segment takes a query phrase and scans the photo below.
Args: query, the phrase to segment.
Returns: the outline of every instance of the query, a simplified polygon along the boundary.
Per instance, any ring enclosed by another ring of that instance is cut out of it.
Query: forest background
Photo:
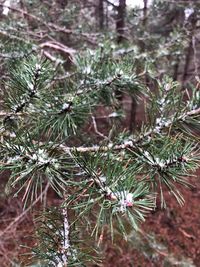
[[[26,125],[28,134],[34,131],[29,120],[27,124],[15,118],[23,116],[24,108],[27,114],[34,111],[34,102],[29,101],[32,95],[22,103],[19,97],[23,83],[21,78],[27,79],[26,86],[30,84],[34,66],[38,72],[42,73],[41,85],[49,88],[73,86],[84,77],[84,81],[93,82],[93,78],[98,72],[95,83],[102,86],[111,87],[112,91],[103,91],[100,103],[96,104],[98,96],[92,95],[88,102],[77,102],[77,115],[63,126],[62,121],[51,120],[46,107],[46,118],[43,122],[44,130],[48,133],[48,127],[56,126],[51,137],[57,135],[63,140],[69,135],[71,139],[69,143],[79,147],[99,143],[101,147],[108,146],[108,141],[117,142],[126,140],[125,146],[132,146],[130,136],[141,136],[141,127],[144,137],[150,130],[143,125],[148,120],[146,114],[146,102],[148,102],[148,94],[140,94],[145,88],[156,96],[158,88],[177,87],[183,95],[182,102],[192,99],[188,105],[192,103],[191,114],[197,116],[186,124],[176,126],[193,141],[198,148],[199,138],[199,113],[194,114],[194,110],[199,110],[200,100],[199,93],[200,43],[200,1],[196,0],[136,0],[121,0],[117,1],[105,0],[17,0],[0,1],[0,48],[1,98],[0,102],[1,130],[1,163],[5,160],[4,156],[10,148],[16,133],[13,128]],[[200,211],[198,207],[200,192],[198,168],[199,155],[188,168],[193,170],[194,177],[190,177],[190,188],[179,187],[185,200],[178,193],[165,187],[157,199],[156,208],[151,210],[139,229],[131,229],[127,226],[128,235],[124,238],[116,231],[114,241],[110,234],[110,229],[103,227],[97,239],[98,260],[92,257],[87,264],[78,266],[189,266],[199,266],[200,254],[200,242],[198,237],[200,233],[199,221]],[[32,260],[30,254],[31,248],[38,246],[36,234],[38,225],[38,210],[46,211],[49,207],[60,206],[63,202],[59,189],[54,191],[49,184],[44,182],[43,192],[29,203],[28,184],[24,194],[20,192],[14,199],[10,189],[15,182],[8,182],[13,166],[5,167],[2,163],[0,203],[0,266],[60,266],[58,265],[42,265],[43,256],[35,250],[34,253],[40,255]],[[169,98],[171,102],[167,110],[179,108],[176,117],[187,116],[183,106],[179,105],[180,100],[174,92]],[[149,119],[155,127],[153,134],[159,134],[163,127],[168,127],[169,120],[157,122],[153,117]],[[71,111],[72,101],[61,105],[61,112]],[[87,105],[92,105],[91,98],[96,106],[94,111],[87,112]],[[191,147],[188,139],[183,140],[187,154]],[[77,139],[73,136],[80,124],[82,128]],[[48,89],[51,93],[45,95],[47,102],[53,99],[51,89]],[[89,235],[84,244],[89,247],[92,241]],[[97,166],[92,161],[88,173]],[[159,103],[159,111],[162,115],[163,103]],[[15,94],[9,93],[8,88],[16,89]],[[153,104],[150,111],[159,112]],[[188,160],[178,157],[181,164]],[[54,220],[56,215],[52,211],[53,217],[47,219]],[[106,73],[115,75],[110,79]],[[76,91],[76,96],[81,95],[80,91]],[[112,200],[112,192],[108,195]],[[175,143],[182,137],[178,136]],[[35,94],[34,87],[31,94]],[[27,110],[27,103],[31,104]],[[86,120],[84,113],[88,113]],[[45,132],[42,137],[44,142]]]

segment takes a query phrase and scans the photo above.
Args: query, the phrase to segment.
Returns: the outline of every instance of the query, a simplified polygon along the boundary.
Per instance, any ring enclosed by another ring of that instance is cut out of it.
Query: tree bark
[[[130,120],[129,127],[129,131],[133,133],[136,128],[136,117],[137,107],[137,103],[134,97],[132,97],[131,102],[132,100],[131,109]],[[148,0],[143,0],[144,5],[143,10],[143,14],[142,23],[144,32],[147,24],[147,14],[148,4]],[[141,53],[145,52],[146,48],[145,42],[143,39],[140,45],[140,47]],[[138,74],[143,71],[140,66],[140,64],[138,64],[137,72]],[[146,86],[148,83],[148,78],[146,74],[145,76],[145,80]]]
[[[117,42],[119,43],[123,42],[124,38],[125,40],[124,35],[125,22],[126,8],[126,0],[119,0],[119,4],[117,8],[117,19],[116,24],[117,38]]]
[[[184,88],[185,82],[186,82],[189,68],[193,53],[193,42],[192,42],[194,34],[195,34],[197,19],[197,15],[195,11],[191,16],[192,17],[191,20],[191,25],[190,40],[189,45],[187,49],[186,55],[184,68],[182,78],[182,89]]]
[[[99,29],[102,30],[104,29],[104,0],[99,0],[98,6],[98,10],[99,24]]]

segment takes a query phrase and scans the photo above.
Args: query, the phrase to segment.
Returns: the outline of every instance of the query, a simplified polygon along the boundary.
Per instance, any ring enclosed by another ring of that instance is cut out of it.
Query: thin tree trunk
[[[126,11],[126,0],[119,0],[119,3],[117,7],[117,19],[116,23],[117,39],[117,43],[120,44],[124,41],[125,38],[124,37],[125,19]],[[119,90],[116,90],[115,95],[116,93],[116,98],[120,101],[122,101],[123,97],[123,93]]]
[[[190,40],[188,48],[186,54],[185,62],[182,78],[182,88],[183,90],[187,77],[189,68],[191,60],[193,53],[193,37],[195,33],[197,20],[196,15],[197,14],[193,13],[193,17],[191,23],[192,29],[190,35]]]
[[[117,34],[117,42],[119,43],[123,42],[124,38],[125,40],[124,35],[125,22],[126,8],[126,0],[119,0],[119,4],[117,8],[118,13],[117,14],[116,28]]]
[[[131,103],[132,101],[131,106],[130,118],[129,131],[132,132],[134,131],[136,127],[135,128],[136,124],[136,115],[137,107],[137,103],[134,97],[131,97]]]
[[[105,24],[106,28],[107,29],[108,29],[109,23],[109,15],[108,4],[106,4],[106,11],[105,20],[106,26]]]
[[[143,0],[144,5],[143,10],[143,26],[145,27],[147,23],[147,12],[148,4],[148,0]]]
[[[99,0],[98,6],[98,10],[99,24],[99,29],[102,30],[104,29],[104,2],[103,0]]]
[[[176,58],[176,62],[174,66],[173,76],[173,80],[176,81],[177,81],[178,77],[179,66],[180,62],[180,56],[177,56]]]
[[[184,87],[185,81],[186,81],[189,68],[189,66],[190,64],[193,51],[192,42],[192,36],[186,53],[186,55],[184,69],[182,77],[182,88]]]
[[[132,97],[131,111],[130,118],[129,128],[130,132],[133,132],[135,130],[136,126],[136,119],[137,103],[134,97]],[[143,10],[143,16],[142,21],[143,29],[145,32],[145,30],[147,23],[147,18],[148,4],[148,0],[143,0],[144,5]],[[141,52],[141,53],[145,52],[146,48],[145,43],[146,42],[142,41],[140,46]],[[139,73],[144,70],[141,70],[140,64],[139,63],[137,70],[138,74]],[[145,83],[148,84],[148,78],[145,74]]]

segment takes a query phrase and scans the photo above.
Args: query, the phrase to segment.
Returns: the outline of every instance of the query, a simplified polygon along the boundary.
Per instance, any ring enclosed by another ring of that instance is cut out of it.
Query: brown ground
[[[159,267],[163,266],[166,267],[170,266],[191,267],[193,266],[200,267],[200,208],[199,204],[200,196],[200,182],[197,178],[200,178],[200,171],[196,180],[194,178],[195,188],[191,189],[182,189],[185,200],[185,205],[181,208],[172,196],[166,194],[166,201],[168,205],[167,209],[164,210],[158,209],[149,216],[147,217],[146,221],[142,226],[142,230],[139,236],[142,237],[142,243],[137,242],[137,235],[133,233],[132,241],[129,245],[122,242],[118,245],[107,245],[105,251],[106,259],[103,266],[110,267],[132,267],[130,266],[139,267]],[[146,253],[146,257],[144,254],[134,247],[139,245],[143,248]],[[150,237],[146,238],[148,233]],[[143,244],[146,240],[146,245]]]
[[[199,173],[197,178],[193,179],[196,187],[192,189],[183,189],[182,191],[185,198],[185,205],[181,208],[172,196],[166,194],[166,199],[168,206],[166,210],[158,209],[148,216],[145,223],[143,223],[141,232],[132,234],[129,238],[129,242],[124,241],[120,237],[116,237],[114,244],[109,240],[109,236],[105,237],[102,245],[104,260],[101,266],[108,267],[152,267],[159,267],[178,266],[185,267],[200,266],[200,210],[199,206],[200,194],[200,190]],[[17,266],[12,263],[17,261],[20,254],[26,252],[26,249],[20,246],[20,244],[30,244],[33,242],[29,237],[33,229],[33,220],[28,212],[22,219],[20,219],[8,229],[1,238],[0,247],[0,267]],[[20,200],[10,198],[0,202],[0,225],[1,231],[6,229],[11,222],[22,213],[22,206]],[[51,202],[56,202],[59,200],[51,198]]]

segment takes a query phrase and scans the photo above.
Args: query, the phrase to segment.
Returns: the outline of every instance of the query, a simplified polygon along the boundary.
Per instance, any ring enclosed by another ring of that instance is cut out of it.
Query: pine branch
[[[179,119],[181,119],[192,116],[200,115],[200,108],[196,109],[186,112],[182,117],[181,115]]]
[[[33,83],[29,85],[29,90],[30,90],[28,94],[27,95],[27,99],[23,101],[22,102],[20,105],[15,108],[14,113],[15,114],[19,112],[22,112],[25,107],[30,103],[32,98],[35,97],[36,92],[37,88],[37,84],[38,80],[41,70],[41,66],[37,64],[36,65],[35,71],[33,79]]]
[[[61,256],[62,260],[59,262],[57,266],[60,267],[67,267],[68,265],[68,257],[70,244],[69,239],[69,227],[68,216],[67,207],[65,207],[62,209],[63,221],[63,237],[61,247]]]
[[[88,220],[90,212],[94,212],[94,220],[91,231],[98,237],[100,228],[110,225],[111,235],[113,235],[113,223],[117,224],[124,236],[126,232],[126,221],[130,224],[133,229],[138,229],[138,222],[145,220],[146,213],[155,208],[156,193],[160,190],[162,206],[166,206],[163,195],[163,185],[175,196],[179,203],[183,204],[183,198],[176,185],[189,185],[185,177],[197,168],[199,161],[195,144],[191,142],[191,138],[187,140],[184,134],[176,136],[177,131],[192,121],[197,127],[200,113],[199,102],[199,96],[194,88],[192,97],[188,92],[188,100],[184,105],[182,95],[178,89],[178,85],[168,78],[159,79],[156,84],[158,91],[156,95],[145,89],[141,78],[146,72],[136,75],[133,66],[133,62],[126,58],[115,59],[110,49],[102,48],[95,53],[88,51],[81,57],[76,56],[74,60],[74,71],[72,76],[64,76],[64,82],[60,79],[50,79],[49,74],[52,68],[47,65],[43,68],[38,62],[38,58],[34,57],[29,61],[25,59],[13,73],[10,83],[10,90],[6,100],[8,108],[13,111],[8,113],[7,119],[24,115],[20,126],[16,127],[14,139],[6,135],[0,144],[2,158],[1,171],[10,170],[11,174],[6,189],[8,193],[14,188],[16,196],[19,192],[24,191],[22,199],[25,205],[37,198],[38,191],[43,189],[43,185],[47,182],[59,196],[63,197],[63,192],[67,193],[66,205],[55,210],[51,214],[47,213],[38,231],[41,239],[34,255],[43,260],[42,264],[60,266],[73,266],[79,262],[77,248],[77,234],[74,242],[72,229],[71,225],[76,226]],[[137,135],[127,137],[124,133],[112,140],[99,131],[95,118],[96,114],[94,109],[103,103],[116,115],[116,107],[119,103],[115,94],[116,90],[120,90],[137,100],[143,94],[147,97],[149,118],[148,122],[150,126],[142,128]],[[102,137],[104,142],[88,146],[74,146],[82,133],[81,128],[89,114],[92,118],[95,133]],[[68,54],[67,48],[53,41],[41,44],[41,46],[63,51]],[[55,30],[61,31],[65,30],[53,26]]]
[[[139,136],[139,137],[132,140],[130,140],[118,145],[114,145],[113,143],[109,143],[108,145],[103,146],[95,145],[87,147],[82,146],[78,147],[68,147],[63,145],[59,145],[62,150],[68,154],[69,153],[75,151],[82,153],[93,152],[101,151],[104,152],[111,150],[113,151],[126,149],[133,148],[139,144],[143,142],[145,142],[146,138],[151,136],[151,135],[159,132],[159,133],[163,130],[167,128],[170,128],[173,123],[187,119],[187,118],[200,115],[200,108],[193,110],[187,112],[180,116],[175,120],[170,120],[166,123],[158,127],[156,127]]]
[[[151,136],[152,134],[160,132],[165,129],[171,127],[171,126],[175,121],[173,120],[169,121],[169,122],[158,127],[156,127],[139,136],[139,137],[132,140],[130,140],[118,145],[114,145],[113,143],[110,143],[104,146],[95,145],[87,147],[83,146],[77,147],[70,147],[63,145],[59,145],[59,146],[64,152],[68,154],[74,151],[81,152],[81,153],[94,152],[100,151],[104,152],[108,151],[112,149],[113,151],[126,149],[133,148],[138,144],[139,144],[144,141],[145,141],[146,138]],[[176,122],[184,120],[190,117],[196,116],[200,115],[200,108],[199,108],[187,112],[182,115],[179,116],[176,120]],[[20,112],[16,114],[14,113],[10,113],[2,112],[1,111],[0,116],[8,116],[17,115],[21,116],[25,114],[27,113],[20,113]],[[71,105],[69,105],[66,107],[68,111]],[[60,111],[64,113],[64,110]],[[57,147],[57,145],[54,146]]]

